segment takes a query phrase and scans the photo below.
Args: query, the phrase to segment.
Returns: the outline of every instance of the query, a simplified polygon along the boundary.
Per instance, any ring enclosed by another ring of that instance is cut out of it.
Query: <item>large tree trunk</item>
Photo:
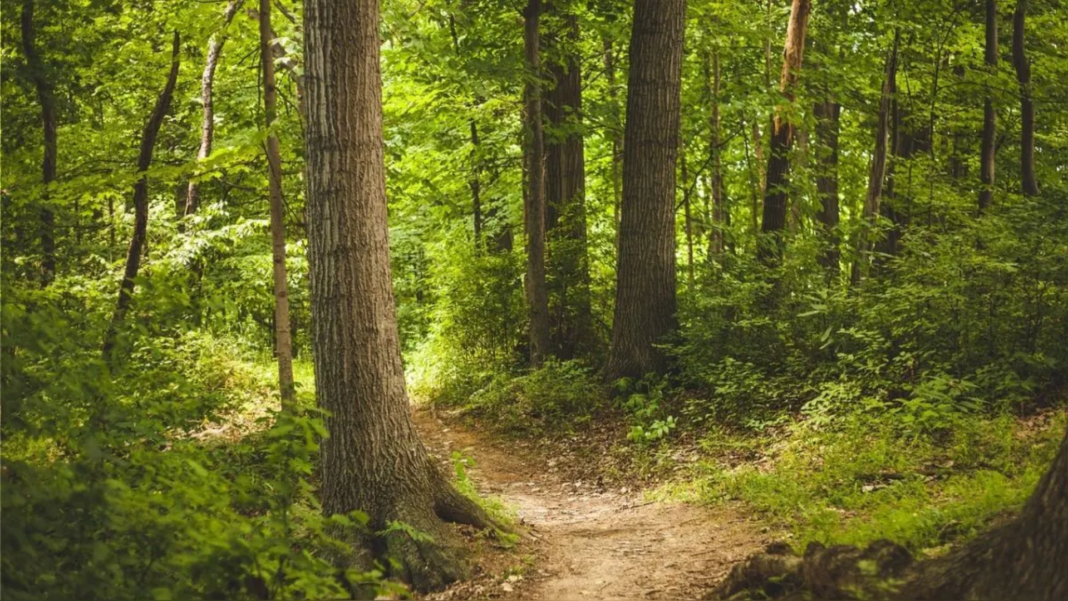
[[[1020,89],[1021,107],[1021,181],[1023,193],[1028,196],[1040,193],[1035,173],[1034,154],[1035,138],[1035,111],[1032,92],[1030,66],[1026,55],[1025,38],[1025,22],[1028,4],[1028,0],[1017,0],[1013,21],[1014,25],[1012,47],[1013,59]]]
[[[988,83],[984,104],[984,117],[981,150],[980,169],[981,187],[978,202],[978,208],[981,213],[992,204],[995,180],[996,126],[996,115],[993,94]],[[996,74],[998,58],[997,21],[997,5],[996,0],[986,0],[985,30],[986,34],[985,49],[985,62],[987,66],[987,77],[992,77]]]
[[[55,180],[57,161],[57,119],[53,86],[48,78],[43,61],[37,53],[35,39],[34,0],[24,0],[21,15],[21,30],[23,50],[29,74],[34,83],[41,108],[41,121],[43,133],[42,182],[45,188],[43,207],[40,211],[40,240],[42,255],[41,283],[46,286],[54,280],[56,269],[54,227],[54,214],[48,205],[48,187]]]
[[[439,587],[462,576],[466,571],[461,542],[445,520],[483,526],[489,522],[481,509],[452,488],[430,460],[413,426],[404,380],[390,269],[379,53],[379,5],[377,0],[310,0],[305,3],[305,48],[308,103],[306,141],[309,266],[317,402],[330,413],[326,421],[330,436],[322,442],[322,503],[325,514],[345,514],[359,509],[371,518],[366,531],[354,540],[355,556],[337,558],[338,562],[368,569],[377,558],[388,572],[423,590]],[[393,525],[399,521],[431,537],[413,537]]]
[[[758,250],[761,261],[769,265],[776,265],[781,262],[783,247],[783,231],[786,226],[788,194],[789,154],[794,139],[794,124],[789,121],[788,109],[782,106],[776,108],[769,152],[762,222],[762,234]],[[795,90],[802,65],[806,31],[811,8],[811,0],[793,0],[784,50],[784,58],[780,84],[780,90],[786,103],[792,103],[795,98]]]
[[[662,371],[666,368],[666,358],[655,346],[675,325],[676,296],[675,215],[675,167],[679,130],[681,65],[685,18],[685,0],[634,0],[634,19],[630,47],[630,62],[623,170],[623,184],[616,298],[611,348],[604,374],[608,381]]]
[[[265,150],[268,162],[273,270],[275,349],[279,371],[279,382],[283,408],[290,408],[295,401],[295,395],[292,356],[291,328],[289,312],[283,196],[282,191],[282,170],[278,136],[273,130],[276,114],[277,93],[271,41],[273,37],[270,0],[260,0],[259,13],[260,55],[263,73],[265,127],[267,131]]]
[[[582,84],[578,52],[579,36],[578,22],[574,14],[564,14],[562,18],[565,30],[560,40],[566,56],[566,61],[554,61],[549,68],[550,80],[555,81],[555,86],[547,93],[545,114],[553,130],[546,147],[546,178],[547,234],[550,246],[548,265],[548,277],[552,347],[556,355],[564,359],[590,353],[595,344],[592,320],[587,242],[587,226],[585,196],[585,166],[582,121]]]
[[[542,0],[528,0],[524,15],[524,42],[526,62],[528,70],[524,92],[525,113],[527,188],[524,206],[527,257],[526,292],[529,314],[529,344],[530,362],[532,366],[539,366],[550,353],[550,327],[545,265],[545,225],[546,219],[544,173],[544,147],[542,119],[539,22],[542,9]]]
[[[103,344],[103,353],[106,359],[110,359],[116,340],[117,333],[123,322],[133,294],[135,280],[138,275],[143,249],[147,239],[148,208],[148,182],[145,173],[151,164],[156,140],[163,120],[170,106],[178,75],[180,60],[180,35],[176,29],[173,39],[170,71],[165,85],[143,130],[138,161],[138,171],[143,174],[134,186],[133,203],[135,214],[134,228],[128,250],[115,311]]]
[[[816,120],[817,148],[816,147],[817,169],[816,184],[821,207],[816,220],[820,225],[824,248],[820,255],[820,263],[826,269],[829,279],[833,279],[838,275],[840,256],[838,234],[839,215],[838,166],[840,121],[841,106],[829,97],[815,104],[813,110]]]
[[[209,40],[205,65],[201,80],[202,121],[201,128],[201,140],[197,156],[198,162],[206,160],[210,156],[213,142],[214,122],[213,88],[214,76],[223,47],[227,39],[227,30],[243,0],[230,0],[224,11],[224,22],[220,32],[211,36]],[[199,206],[199,182],[195,179],[191,179],[188,185],[183,213],[187,216],[196,212]]]
[[[876,132],[876,139],[869,174],[869,181],[862,214],[862,224],[858,236],[856,247],[856,255],[851,274],[851,283],[856,286],[867,275],[872,247],[872,231],[876,226],[880,212],[880,207],[885,181],[888,145],[889,141],[891,104],[896,93],[896,76],[898,49],[900,37],[900,30],[896,30],[893,44],[887,60],[883,85],[881,94]]]
[[[1068,475],[1068,436],[1067,434],[1052,465],[1043,477],[1019,516],[1014,520],[975,539],[959,550],[945,557],[921,564],[917,575],[898,593],[897,598],[904,600],[979,599],[995,601],[1012,599],[1034,601],[1062,601],[1068,598]]]

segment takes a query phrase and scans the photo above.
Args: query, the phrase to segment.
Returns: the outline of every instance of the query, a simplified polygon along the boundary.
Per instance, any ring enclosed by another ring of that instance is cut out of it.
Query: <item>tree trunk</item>
[[[1030,66],[1026,55],[1025,38],[1025,22],[1028,4],[1028,0],[1017,0],[1013,21],[1014,25],[1012,46],[1013,59],[1020,89],[1021,107],[1021,180],[1023,193],[1029,196],[1039,194],[1039,189],[1035,173],[1034,157],[1035,135],[1035,111],[1032,93]]]
[[[613,199],[614,247],[616,251],[618,261],[620,222],[622,158],[624,141],[619,121],[618,89],[617,88],[615,59],[613,43],[610,38],[606,37],[603,42],[604,46],[604,59],[608,90],[608,94],[613,117],[611,121],[611,141],[612,153],[610,171]]]
[[[526,127],[527,191],[524,214],[527,239],[527,259],[526,292],[530,322],[529,326],[530,364],[538,367],[550,353],[550,329],[545,264],[545,226],[546,218],[544,172],[544,146],[542,118],[539,21],[542,10],[542,0],[528,0],[524,15],[524,47],[528,72],[524,93]]]
[[[1068,436],[1066,436],[1053,463],[1016,519],[975,539],[959,550],[944,557],[921,564],[917,575],[898,593],[897,598],[912,600],[965,599],[1049,601],[1062,601],[1068,598],[1068,505]]]
[[[587,241],[587,224],[585,198],[585,166],[582,121],[582,82],[578,55],[579,31],[577,19],[574,14],[564,14],[562,18],[565,30],[562,37],[566,61],[552,63],[548,71],[555,85],[548,93],[545,110],[552,132],[546,147],[546,181],[547,235],[550,245],[548,273],[552,347],[556,355],[566,359],[590,353],[594,350]],[[561,10],[555,3],[552,9]]]
[[[889,140],[891,103],[896,92],[896,81],[897,59],[900,36],[900,30],[896,30],[892,47],[888,57],[884,80],[881,94],[876,132],[876,140],[870,169],[868,186],[862,216],[862,223],[856,246],[857,253],[851,273],[851,283],[857,286],[867,273],[872,247],[872,230],[877,224],[884,185],[887,159],[887,148]]]
[[[482,217],[480,149],[480,139],[476,121],[472,116],[469,120],[469,139],[471,146],[470,158],[471,164],[471,172],[468,179],[468,184],[472,194],[473,233],[476,252],[482,252],[481,234],[483,226]],[[449,14],[448,23],[454,51],[458,58],[462,58],[459,39],[453,15]]]
[[[691,204],[691,188],[689,184],[689,175],[687,165],[685,144],[681,143],[679,149],[678,159],[680,175],[682,182],[684,217],[684,230],[686,239],[687,261],[687,278],[690,291],[694,290],[695,279],[694,260],[694,249]]]
[[[721,259],[725,248],[724,228],[727,220],[724,200],[721,149],[720,101],[719,96],[721,82],[718,50],[713,50],[711,57],[710,73],[706,73],[706,80],[711,80],[710,98],[712,110],[710,121],[710,142],[712,214],[709,236],[709,251],[712,258]]]
[[[667,366],[666,357],[655,346],[675,325],[676,294],[675,219],[675,167],[679,130],[681,65],[685,18],[685,0],[635,0],[630,50],[630,66],[625,133],[621,218],[615,311],[611,347],[604,374],[608,382],[624,377],[639,377],[648,372],[662,372]]]
[[[764,200],[761,241],[758,247],[760,260],[767,265],[776,265],[781,262],[783,247],[783,231],[786,225],[788,195],[789,153],[793,142],[794,126],[788,119],[788,109],[781,105],[776,108],[768,160],[767,178]],[[784,50],[784,58],[780,84],[780,89],[786,103],[792,103],[795,98],[795,90],[802,65],[806,31],[811,8],[811,0],[793,0]]]
[[[202,120],[201,129],[201,141],[197,156],[198,162],[204,161],[210,156],[213,142],[214,122],[213,90],[214,76],[223,47],[227,39],[227,30],[243,0],[230,0],[224,12],[224,21],[221,31],[210,38],[208,45],[206,62],[201,79]],[[188,185],[183,214],[187,216],[196,212],[199,206],[199,182],[192,178]]]
[[[21,15],[21,30],[23,49],[29,74],[34,83],[41,108],[41,119],[44,149],[42,161],[42,180],[45,190],[42,201],[43,207],[40,211],[40,239],[42,255],[42,265],[41,280],[43,286],[47,286],[54,280],[56,269],[54,226],[54,213],[49,207],[48,197],[50,184],[55,180],[57,163],[57,119],[53,86],[48,78],[43,61],[37,53],[35,39],[34,0],[24,0]]]
[[[273,130],[276,114],[277,93],[271,41],[273,37],[270,0],[260,0],[259,15],[260,55],[263,71],[265,127],[267,131],[265,146],[269,173],[270,219],[272,244],[275,336],[275,349],[279,371],[279,382],[283,409],[290,409],[295,401],[295,395],[292,356],[291,326],[289,313],[284,212],[282,189],[282,170],[278,136]]]
[[[338,562],[369,570],[376,559],[391,574],[422,590],[439,587],[462,576],[466,570],[461,541],[445,521],[484,526],[489,522],[479,507],[451,487],[429,458],[412,423],[402,367],[389,255],[379,48],[379,5],[377,0],[308,0],[305,4],[305,48],[308,103],[306,142],[309,257],[315,374],[318,403],[330,413],[326,421],[330,436],[322,442],[322,505],[326,515],[363,511],[370,517],[367,529],[353,540],[355,555],[336,558]],[[410,537],[399,522],[431,537]]]
[[[135,214],[134,228],[128,250],[115,311],[103,344],[103,353],[106,359],[111,359],[118,330],[122,324],[133,295],[135,279],[138,275],[143,249],[147,239],[148,208],[148,183],[146,175],[142,175],[134,186],[133,203]],[[178,76],[180,60],[180,36],[177,29],[173,36],[171,66],[167,81],[143,130],[138,161],[138,171],[143,174],[147,171],[152,161],[155,144],[162,122],[169,108]]]
[[[840,257],[838,234],[839,213],[838,170],[838,158],[841,105],[826,97],[824,100],[815,104],[813,111],[816,121],[817,147],[816,151],[817,165],[816,185],[820,204],[820,211],[817,217],[822,233],[824,249],[820,255],[820,263],[826,269],[829,279],[833,280],[838,274]]]
[[[979,212],[981,213],[992,204],[995,181],[996,117],[993,94],[988,82],[986,96],[984,102],[984,117],[981,150],[980,170],[981,186],[978,202]],[[998,59],[997,20],[997,7],[996,0],[986,0],[985,30],[986,34],[985,51],[985,63],[988,69],[987,77],[991,78],[996,75]]]

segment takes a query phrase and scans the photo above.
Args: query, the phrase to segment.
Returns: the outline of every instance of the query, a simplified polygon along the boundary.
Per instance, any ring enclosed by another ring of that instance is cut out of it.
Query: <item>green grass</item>
[[[689,479],[665,485],[654,494],[658,496],[708,504],[740,499],[773,526],[788,531],[792,543],[799,548],[810,542],[863,545],[880,538],[890,539],[915,551],[936,555],[952,544],[969,538],[1022,505],[1051,461],[1068,421],[1062,410],[1038,425],[1009,418],[965,418],[948,433],[935,437],[907,437],[871,418],[858,418],[834,430],[815,430],[800,421],[774,437],[742,437],[715,431],[704,443],[707,457],[698,463]],[[740,454],[746,459],[732,464]]]

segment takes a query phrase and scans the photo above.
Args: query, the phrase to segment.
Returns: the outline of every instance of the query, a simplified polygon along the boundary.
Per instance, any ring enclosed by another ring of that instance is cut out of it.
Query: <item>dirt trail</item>
[[[681,504],[645,502],[639,491],[605,490],[590,482],[571,482],[551,460],[539,455],[532,443],[495,440],[454,424],[444,424],[425,411],[416,411],[415,420],[432,453],[447,459],[453,451],[462,451],[476,461],[469,473],[482,494],[497,496],[516,509],[538,561],[519,579],[486,582],[471,590],[440,598],[486,597],[533,600],[664,600],[699,599],[736,563],[767,543],[754,524],[731,509],[708,509]]]

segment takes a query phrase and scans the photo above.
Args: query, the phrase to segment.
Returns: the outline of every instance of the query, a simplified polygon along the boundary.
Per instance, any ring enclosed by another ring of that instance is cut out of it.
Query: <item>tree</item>
[[[44,62],[38,54],[35,41],[36,33],[34,18],[34,0],[24,0],[21,15],[21,29],[23,50],[29,75],[35,86],[41,110],[41,123],[43,132],[44,150],[41,164],[43,185],[47,188],[56,178],[57,150],[57,119],[53,86],[47,75]],[[46,286],[51,283],[55,276],[56,268],[54,229],[55,215],[45,202],[40,211],[40,239],[42,255],[41,282]]]
[[[1037,195],[1039,191],[1035,170],[1034,150],[1035,142],[1035,111],[1032,93],[1030,66],[1026,53],[1025,38],[1025,28],[1028,0],[1017,0],[1013,21],[1012,55],[1020,90],[1021,114],[1021,180],[1022,190],[1025,195]]]
[[[984,103],[984,115],[981,147],[980,170],[981,186],[978,203],[980,214],[992,204],[995,183],[996,125],[996,111],[994,105],[993,89],[988,83]],[[997,71],[998,51],[997,4],[996,0],[986,0],[985,25],[985,61],[988,77],[994,77]]]
[[[422,590],[438,587],[461,577],[466,571],[461,542],[445,521],[487,526],[490,520],[478,506],[455,490],[430,460],[413,426],[405,385],[391,279],[387,215],[379,44],[379,5],[377,0],[311,0],[305,4],[305,48],[308,103],[306,140],[308,229],[314,361],[318,402],[330,414],[326,421],[330,436],[322,443],[322,507],[326,514],[347,514],[358,509],[369,516],[368,530],[354,540],[355,556],[343,559],[366,569],[379,558],[390,572]],[[411,527],[427,536],[410,536]]]
[[[540,365],[550,353],[550,327],[545,265],[545,226],[546,220],[544,170],[544,147],[542,117],[539,22],[542,9],[542,0],[528,0],[524,15],[524,43],[527,71],[524,91],[525,127],[526,141],[525,146],[527,185],[524,208],[527,258],[526,291],[530,323],[529,327],[530,363],[534,366]]]
[[[768,162],[761,229],[763,235],[759,249],[759,258],[766,264],[773,265],[780,263],[783,250],[782,235],[786,225],[788,194],[789,153],[793,143],[794,127],[787,107],[781,105],[776,108],[773,120]],[[794,103],[799,73],[802,66],[806,31],[811,8],[811,0],[793,0],[784,49],[784,58],[780,82],[780,90],[786,103]]]
[[[611,346],[604,374],[607,381],[665,370],[667,360],[655,345],[675,326],[676,294],[675,221],[675,166],[680,118],[681,66],[685,19],[685,0],[635,0],[633,26],[630,45],[630,67],[624,139],[623,186],[615,310]]]
[[[712,107],[710,121],[709,153],[711,160],[710,184],[712,200],[711,225],[709,232],[709,253],[712,258],[720,259],[725,249],[724,229],[729,225],[729,213],[726,209],[724,201],[724,188],[721,153],[720,92],[721,78],[718,48],[711,52],[711,62],[707,53],[704,58],[706,86],[710,86],[707,90]]]
[[[279,382],[283,408],[291,407],[295,401],[290,316],[289,311],[284,214],[282,190],[282,171],[278,135],[273,131],[276,116],[277,90],[271,42],[274,36],[271,26],[271,0],[259,0],[259,38],[260,58],[263,71],[264,106],[265,127],[267,134],[264,148],[267,159],[269,176],[270,220],[272,247],[274,311],[275,349],[279,372]]]
[[[816,179],[817,191],[820,202],[820,210],[816,217],[822,231],[825,249],[820,256],[820,262],[827,271],[831,280],[839,273],[840,254],[838,246],[839,200],[838,161],[841,105],[828,96],[814,104],[813,113],[816,119],[816,131],[818,142],[816,150],[817,166],[818,170]]]
[[[561,32],[553,38],[555,54],[547,69],[553,87],[547,91],[544,111],[549,127],[549,136],[545,147],[546,169],[546,228],[550,249],[548,264],[548,282],[551,341],[553,353],[562,358],[570,358],[591,352],[595,342],[592,327],[585,194],[585,164],[582,122],[582,83],[578,51],[579,27],[576,15],[554,3],[550,7],[561,22]]]
[[[205,65],[201,80],[201,102],[202,106],[201,137],[197,160],[202,162],[211,155],[214,133],[214,109],[213,90],[215,73],[221,53],[227,39],[227,29],[244,0],[230,0],[224,11],[224,22],[220,32],[213,35],[209,40]],[[188,185],[183,214],[187,216],[196,212],[199,206],[199,182],[195,179],[191,179]]]
[[[175,30],[173,39],[170,71],[165,85],[143,130],[138,161],[138,172],[142,174],[134,186],[133,203],[135,214],[134,228],[128,249],[116,307],[103,344],[103,355],[110,359],[116,340],[117,333],[123,322],[133,294],[135,281],[139,272],[143,250],[147,240],[148,208],[148,180],[145,174],[152,162],[156,140],[164,118],[169,109],[177,79],[180,62],[180,33]]]

